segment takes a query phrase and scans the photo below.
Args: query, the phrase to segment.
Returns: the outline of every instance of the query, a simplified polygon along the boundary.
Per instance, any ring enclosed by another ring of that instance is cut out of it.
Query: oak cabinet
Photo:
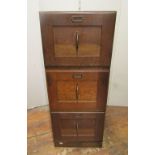
[[[110,67],[112,52],[112,48],[115,24],[116,16],[116,12],[112,11],[103,11],[97,12],[40,12],[40,19],[42,42],[46,76],[48,95],[52,124],[54,141],[55,146],[71,146],[75,147],[80,146],[92,147],[90,146],[98,147],[102,146],[104,126],[104,121],[106,110],[108,88]]]

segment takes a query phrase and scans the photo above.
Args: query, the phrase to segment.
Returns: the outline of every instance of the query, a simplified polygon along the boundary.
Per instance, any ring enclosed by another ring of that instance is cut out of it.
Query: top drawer
[[[112,46],[114,29],[115,24],[116,12],[76,12],[41,12],[40,15],[41,28],[44,56],[45,66],[103,66],[109,66],[110,64],[112,50]]]

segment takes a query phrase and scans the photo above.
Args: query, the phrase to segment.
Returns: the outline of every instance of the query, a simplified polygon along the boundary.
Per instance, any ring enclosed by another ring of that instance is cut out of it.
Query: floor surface
[[[128,108],[126,107],[110,107],[112,106],[107,107],[104,136],[103,143],[103,148],[72,148],[58,147],[54,147],[52,134],[50,118],[48,106],[42,106],[44,107],[33,108],[35,109],[28,110],[28,117],[27,121],[28,125],[28,135],[27,139],[28,147],[28,155],[127,155],[128,153]]]

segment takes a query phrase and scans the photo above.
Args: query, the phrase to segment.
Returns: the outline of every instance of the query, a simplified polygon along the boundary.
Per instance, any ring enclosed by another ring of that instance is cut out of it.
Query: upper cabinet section
[[[58,12],[40,12],[41,31],[42,35],[42,40],[44,55],[45,65],[46,67],[55,66],[103,66],[107,67],[110,66],[111,57],[112,53],[112,49],[114,30],[115,24],[116,12]]]

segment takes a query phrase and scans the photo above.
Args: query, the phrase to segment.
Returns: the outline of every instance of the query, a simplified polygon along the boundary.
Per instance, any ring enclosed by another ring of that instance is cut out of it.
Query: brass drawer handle
[[[79,23],[83,22],[83,17],[81,16],[72,16],[71,19],[72,23]]]
[[[72,78],[75,79],[82,79],[83,77],[83,75],[81,74],[73,74]]]
[[[77,31],[76,33],[76,55],[78,56],[79,43],[79,35]]]
[[[76,100],[80,99],[79,98],[79,87],[77,82],[76,87]]]

